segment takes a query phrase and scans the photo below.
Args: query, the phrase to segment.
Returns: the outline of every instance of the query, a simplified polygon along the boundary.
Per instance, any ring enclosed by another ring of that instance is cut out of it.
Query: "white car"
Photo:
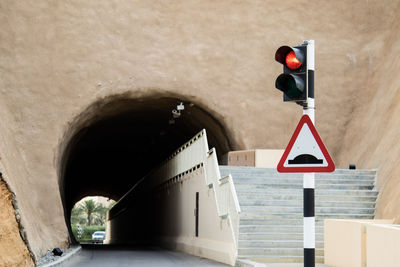
[[[93,233],[92,238],[92,243],[98,243],[102,244],[105,238],[105,231],[97,231]]]

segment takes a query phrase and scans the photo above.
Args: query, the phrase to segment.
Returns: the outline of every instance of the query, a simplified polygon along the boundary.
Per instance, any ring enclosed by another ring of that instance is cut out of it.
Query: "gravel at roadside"
[[[55,256],[52,251],[53,250],[48,250],[46,254],[42,255],[38,260],[37,262],[37,266],[52,266],[51,262],[52,263],[54,263],[57,261],[61,261],[64,259],[68,258],[68,256],[74,253],[80,247],[78,246],[74,246],[64,249],[62,249],[63,253],[61,256]]]

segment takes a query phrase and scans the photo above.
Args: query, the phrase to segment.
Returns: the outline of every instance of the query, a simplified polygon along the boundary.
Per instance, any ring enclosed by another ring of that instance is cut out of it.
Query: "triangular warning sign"
[[[277,167],[278,172],[289,172],[293,173],[314,172],[332,172],[335,170],[335,166],[326,148],[317,132],[315,127],[308,115],[303,115],[290,140]]]

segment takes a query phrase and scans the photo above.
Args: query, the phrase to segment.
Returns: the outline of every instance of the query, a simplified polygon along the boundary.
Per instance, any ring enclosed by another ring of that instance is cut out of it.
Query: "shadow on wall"
[[[127,94],[107,97],[92,104],[71,123],[59,147],[59,154],[57,161],[59,172],[59,183],[66,220],[72,243],[76,242],[70,226],[71,211],[74,204],[85,196],[98,195],[117,200],[121,197],[143,176],[165,159],[168,155],[202,129],[207,130],[210,147],[216,147],[218,154],[218,158],[232,149],[229,133],[221,122],[216,119],[217,114],[212,114],[198,104],[183,97],[160,94],[139,98],[133,98]]]

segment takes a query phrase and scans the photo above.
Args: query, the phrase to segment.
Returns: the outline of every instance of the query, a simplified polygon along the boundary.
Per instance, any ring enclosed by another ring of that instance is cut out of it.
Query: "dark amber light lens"
[[[294,70],[298,69],[302,65],[298,58],[296,56],[294,51],[290,51],[286,56],[286,66],[291,69]]]

